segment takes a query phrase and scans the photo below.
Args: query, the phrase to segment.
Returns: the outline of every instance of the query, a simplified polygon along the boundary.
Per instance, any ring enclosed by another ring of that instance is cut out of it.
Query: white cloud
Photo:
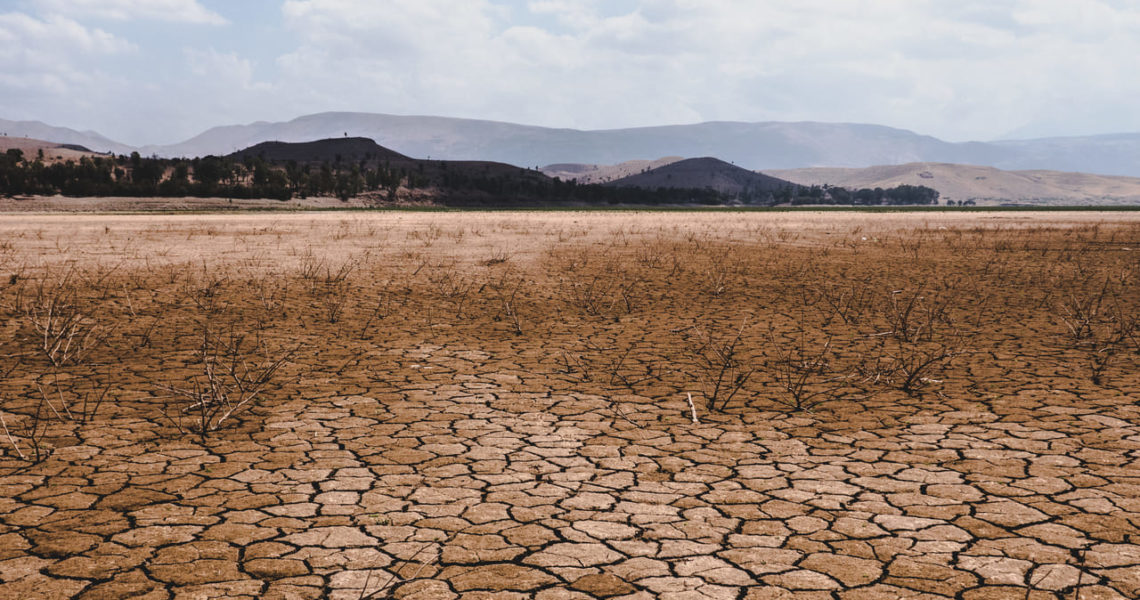
[[[391,0],[384,2],[364,2],[349,0],[289,0],[283,8],[286,26],[300,40],[295,50],[277,58],[283,84],[294,88],[294,97],[307,106],[335,109],[398,106],[403,110],[440,108],[427,98],[443,93],[453,101],[463,97],[478,103],[489,91],[503,82],[486,78],[500,71],[501,57],[494,42],[497,10],[485,0]]]
[[[1013,131],[1025,136],[1140,130],[1140,113],[1132,109],[1140,84],[1134,73],[1140,50],[1140,6],[1129,0],[764,0],[289,0],[281,3],[281,18],[248,23],[252,10],[232,13],[242,34],[258,29],[269,44],[227,44],[221,29],[198,29],[212,39],[165,50],[166,62],[137,70],[143,60],[97,62],[93,57],[130,53],[130,42],[62,16],[7,15],[0,19],[0,110],[27,101],[13,89],[76,90],[104,64],[121,89],[87,95],[160,106],[145,112],[194,130],[229,122],[283,118],[332,109],[470,117],[579,128],[623,127],[714,120],[800,120],[870,122],[902,127],[952,140],[991,139]],[[113,18],[152,18],[161,13],[203,23],[222,19],[192,0],[34,0],[45,14],[72,14]]]
[[[69,18],[57,16],[52,16],[41,20],[23,13],[0,14],[0,48],[9,53],[21,52],[27,55],[44,52],[53,53],[77,52],[82,53],[107,54],[129,50],[133,47],[130,43],[100,29],[90,29]]]
[[[236,53],[205,49],[184,48],[179,59],[166,66],[171,76],[154,78],[141,86],[132,86],[132,95],[129,101],[130,111],[116,111],[116,125],[130,132],[124,141],[136,144],[171,143],[189,138],[212,126],[260,120],[288,119],[296,116],[291,108],[282,111],[278,108],[288,99],[278,94],[275,85],[257,78],[255,62]]]
[[[42,86],[53,92],[62,93],[71,91],[71,84],[89,80],[92,75],[90,68],[102,57],[134,51],[135,46],[129,42],[99,29],[91,29],[64,17],[51,17],[41,20],[22,13],[0,14],[0,72],[6,85],[30,89]]]
[[[99,29],[89,28],[70,19],[57,16],[40,19],[21,13],[0,14],[0,114],[8,118],[48,119],[53,115],[70,114],[70,119],[56,119],[57,123],[66,122],[77,125],[76,120],[92,115],[112,103],[106,99],[115,89],[129,87],[130,83],[115,75],[108,75],[101,70],[102,62],[110,58],[133,54],[137,48],[130,42]]]
[[[1140,81],[1133,74],[1140,51],[1140,8],[1130,2],[1051,0],[982,0],[948,3],[938,0],[837,1],[833,0],[640,0],[627,13],[607,16],[598,1],[532,0],[525,5],[534,17],[552,22],[515,27],[501,21],[488,1],[424,0],[291,0],[284,5],[285,22],[299,39],[298,47],[278,61],[287,79],[316,78],[320,93],[297,86],[297,94],[363,110],[464,115],[562,126],[610,127],[704,120],[841,120],[885,123],[953,139],[992,138],[1014,129],[1103,130],[1119,127],[1140,129],[1140,115],[1115,109],[1109,116],[1089,106],[1120,106],[1140,94]]]
[[[274,103],[274,86],[255,77],[255,66],[253,62],[234,53],[219,52],[212,49],[207,50],[185,49],[184,54],[190,75],[179,85],[183,104],[190,105],[192,111],[203,107],[212,112],[224,111],[231,103],[235,95],[246,99],[251,108],[264,107]],[[257,102],[248,102],[256,97]]]
[[[344,52],[351,56],[363,55],[390,59],[444,54],[457,48],[482,45],[491,33],[493,5],[485,0],[389,0],[382,2],[351,0],[287,0],[282,7],[286,25],[301,35],[302,47],[318,48],[329,54]]]
[[[91,17],[123,21],[136,20],[155,20],[197,24],[222,25],[229,23],[224,17],[204,7],[196,0],[35,0],[35,4],[42,12],[64,15],[71,17]]]
[[[527,3],[527,9],[532,13],[540,15],[551,15],[557,18],[562,24],[579,29],[587,28],[596,24],[599,18],[597,0],[532,0]]]

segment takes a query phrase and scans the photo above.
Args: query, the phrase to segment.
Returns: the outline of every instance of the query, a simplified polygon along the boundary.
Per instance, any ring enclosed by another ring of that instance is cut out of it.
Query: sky
[[[819,121],[881,124],[957,141],[1140,132],[1140,0],[0,0],[0,117],[94,131],[130,145],[177,143],[213,126],[287,120],[319,111],[351,111],[478,118],[554,127],[601,129],[717,121]]]

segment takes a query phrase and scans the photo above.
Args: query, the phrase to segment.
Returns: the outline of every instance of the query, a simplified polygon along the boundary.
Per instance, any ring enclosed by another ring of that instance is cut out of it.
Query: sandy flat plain
[[[149,215],[0,214],[0,598],[595,598],[650,599],[1122,599],[1140,596],[1140,213],[923,213],[384,212]]]

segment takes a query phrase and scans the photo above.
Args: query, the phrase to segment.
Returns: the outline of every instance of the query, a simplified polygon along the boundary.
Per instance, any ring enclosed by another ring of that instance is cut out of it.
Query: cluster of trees
[[[379,165],[369,170],[364,163],[302,164],[292,161],[282,166],[274,165],[256,157],[235,158],[211,156],[191,159],[143,158],[136,152],[128,156],[86,156],[77,161],[46,163],[41,153],[34,158],[25,157],[20,149],[9,149],[0,159],[0,195],[23,195],[105,196],[270,198],[284,200],[297,196],[333,195],[346,199],[364,192],[395,188],[401,185],[414,188],[426,185],[425,177],[404,168],[391,168]]]
[[[41,153],[31,160],[16,148],[0,156],[0,194],[89,196],[270,198],[284,200],[296,197],[335,196],[345,200],[369,191],[394,200],[399,189],[433,188],[441,202],[452,204],[566,203],[659,205],[698,204],[804,205],[809,204],[860,205],[937,205],[938,191],[920,186],[901,186],[891,189],[855,190],[826,186],[788,186],[779,190],[730,195],[706,189],[610,187],[550,179],[534,171],[484,163],[450,163],[442,161],[410,161],[393,164],[376,160],[342,161],[338,155],[333,161],[272,163],[258,156],[167,159],[141,157],[136,151],[129,156],[86,156],[77,161],[46,163]]]
[[[816,205],[871,206],[938,205],[939,191],[923,186],[902,185],[892,188],[869,188],[850,190],[842,187],[826,185],[818,186],[787,185],[774,189],[748,189],[736,194],[715,195],[704,199],[703,203],[723,203],[727,201],[741,204],[765,206],[790,205],[795,206]]]
[[[868,206],[937,205],[940,194],[937,190],[924,186],[902,185],[892,188],[866,188],[851,190],[841,187],[824,185],[820,186],[800,187],[794,197],[791,193],[779,198],[780,202],[796,205],[810,204]]]
[[[533,171],[437,161],[413,161],[395,164],[365,160],[347,162],[340,159],[315,163],[292,160],[277,164],[256,156],[167,159],[141,157],[137,152],[127,156],[97,156],[47,165],[41,155],[29,160],[19,149],[9,150],[0,161],[0,195],[126,196],[131,197],[209,197],[290,199],[294,197],[333,196],[346,200],[366,192],[375,192],[394,199],[398,189],[436,188],[443,201],[459,204],[479,204],[531,200],[556,202],[561,201],[625,204],[721,203],[724,199],[711,192],[696,190],[675,190],[659,191],[583,186],[546,177]]]

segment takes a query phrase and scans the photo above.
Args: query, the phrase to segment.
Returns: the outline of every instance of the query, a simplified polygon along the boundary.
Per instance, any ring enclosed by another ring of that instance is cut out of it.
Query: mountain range
[[[59,144],[69,144],[81,146],[100,152],[110,152],[118,154],[128,154],[135,149],[128,145],[116,142],[94,131],[79,131],[63,127],[56,127],[36,121],[11,121],[0,118],[0,136],[14,138],[27,138],[52,142]]]
[[[720,122],[592,131],[548,128],[491,121],[425,116],[402,116],[368,113],[332,112],[305,116],[286,122],[261,122],[212,128],[182,143],[131,148],[93,132],[54,127],[37,122],[0,120],[0,132],[10,136],[25,136],[88,147],[93,150],[124,153],[136,150],[145,156],[182,157],[225,155],[267,141],[301,142],[332,137],[365,137],[404,155],[435,159],[497,161],[530,168],[557,163],[611,164],[670,155],[689,157],[714,156],[750,170],[790,169],[810,167],[856,168],[913,163],[950,163],[986,166],[1007,170],[1051,170],[1113,175],[1140,176],[1140,133],[1011,141],[954,143],[900,129],[862,124],[800,122]]]

